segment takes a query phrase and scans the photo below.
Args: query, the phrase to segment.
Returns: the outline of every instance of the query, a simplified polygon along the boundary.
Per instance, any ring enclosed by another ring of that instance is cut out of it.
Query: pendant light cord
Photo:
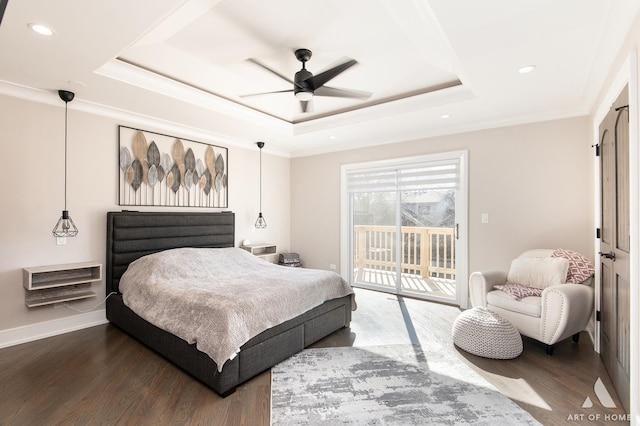
[[[64,179],[64,209],[66,212],[67,208],[67,120],[68,102],[65,101],[65,128],[64,139],[65,143],[64,152],[65,157],[64,166],[65,170]]]
[[[260,194],[260,213],[262,213],[261,205],[262,201],[262,159],[261,155],[262,151],[262,148],[260,148],[260,171],[259,176]]]
[[[259,155],[259,201],[260,211],[257,219],[255,225],[256,228],[261,229],[266,227],[266,223],[263,217],[262,212],[262,149],[266,143],[261,141],[256,143],[260,150]]]

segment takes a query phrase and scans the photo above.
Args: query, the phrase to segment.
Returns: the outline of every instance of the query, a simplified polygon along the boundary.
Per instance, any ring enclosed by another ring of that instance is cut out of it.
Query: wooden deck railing
[[[402,273],[432,277],[455,279],[454,228],[416,227],[402,227],[401,242],[401,267]],[[363,225],[354,227],[354,267],[358,274],[355,280],[360,280],[365,269],[371,269],[389,271],[394,271],[396,267],[396,226],[370,226]]]

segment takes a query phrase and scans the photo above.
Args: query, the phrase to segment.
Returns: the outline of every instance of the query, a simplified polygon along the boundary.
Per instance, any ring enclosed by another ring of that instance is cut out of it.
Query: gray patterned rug
[[[431,343],[428,351],[414,345],[401,345],[307,349],[272,368],[271,421],[272,425],[459,425],[540,425],[533,417],[499,392],[483,378],[467,366],[447,349]]]

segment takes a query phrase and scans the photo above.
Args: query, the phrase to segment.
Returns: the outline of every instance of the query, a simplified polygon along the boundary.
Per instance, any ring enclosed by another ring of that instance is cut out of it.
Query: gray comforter
[[[180,248],[161,252],[143,257],[131,263],[121,279],[119,286],[125,304],[137,314],[149,322],[191,343],[195,343],[198,349],[208,354],[221,370],[226,361],[233,358],[245,342],[265,330],[299,315],[328,300],[354,293],[351,288],[337,273],[319,270],[284,267],[267,262],[239,248],[208,249],[204,248]],[[355,310],[355,300],[352,306]]]

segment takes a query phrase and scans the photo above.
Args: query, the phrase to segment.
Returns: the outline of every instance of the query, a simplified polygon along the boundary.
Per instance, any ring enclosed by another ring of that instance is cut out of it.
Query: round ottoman
[[[515,327],[507,320],[497,314],[482,307],[475,307],[460,314],[454,321],[452,331],[453,343],[461,349],[478,356],[495,359],[511,359],[520,355],[523,349],[523,345],[521,336]]]

